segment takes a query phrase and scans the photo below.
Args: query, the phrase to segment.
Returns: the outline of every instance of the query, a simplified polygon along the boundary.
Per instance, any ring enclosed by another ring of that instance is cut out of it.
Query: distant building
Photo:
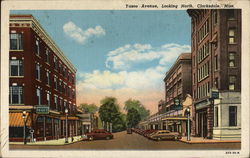
[[[65,137],[66,132],[65,109],[68,109],[68,136],[78,135],[78,118],[75,116],[76,112],[76,95],[75,91],[76,69],[57,46],[38,22],[32,15],[11,15],[9,28],[10,40],[9,61],[10,65],[9,82],[9,121],[9,126],[10,141],[23,141],[23,127],[24,125],[22,116],[24,111],[26,112],[26,135],[30,135],[29,131],[34,129],[34,138],[37,140],[57,139],[61,137]]]
[[[162,107],[165,111],[164,116],[162,119],[162,125],[163,129],[169,129],[170,131],[182,133],[184,135],[186,135],[186,123],[187,117],[185,117],[182,106],[181,105],[183,101],[186,97],[187,95],[192,93],[192,84],[191,67],[192,63],[191,58],[191,53],[182,53],[177,59],[176,61],[166,74],[166,77],[164,78],[165,86],[165,103],[163,107]],[[179,107],[174,104],[176,104],[176,100],[178,101],[180,105]]]
[[[192,94],[194,101],[195,114],[194,118],[195,122],[193,125],[193,135],[207,138],[220,139],[234,139],[239,140],[241,137],[241,17],[241,9],[223,9],[219,10],[213,9],[190,9],[187,11],[192,20],[192,80],[192,87],[193,91]],[[217,91],[219,95],[218,99],[211,98],[211,91],[215,92]]]

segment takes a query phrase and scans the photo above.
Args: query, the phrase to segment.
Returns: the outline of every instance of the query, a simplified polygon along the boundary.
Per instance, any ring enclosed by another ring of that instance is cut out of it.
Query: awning
[[[187,118],[185,117],[165,117],[167,118],[162,118],[163,122],[165,120],[187,120]]]
[[[67,118],[69,120],[79,120],[79,118],[78,117],[70,116],[68,117]],[[61,120],[66,120],[66,118],[67,117],[60,117]]]
[[[23,113],[9,113],[9,126],[12,127],[22,127],[24,126],[24,122],[22,117],[23,115]],[[31,126],[31,119],[29,113],[26,113],[26,119],[27,117],[26,122],[26,126],[29,127]]]

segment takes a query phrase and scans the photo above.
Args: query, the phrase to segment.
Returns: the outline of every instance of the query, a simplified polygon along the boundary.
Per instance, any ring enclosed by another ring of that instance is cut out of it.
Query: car
[[[153,129],[149,129],[145,131],[147,132],[144,133],[144,136],[148,138],[148,136],[149,136],[153,133],[157,131],[158,130]]]
[[[182,138],[181,134],[177,132],[172,132],[168,130],[159,130],[155,132],[148,136],[150,139],[159,141],[162,140],[178,140]]]
[[[91,140],[101,139],[105,139],[107,140],[112,139],[114,138],[113,134],[103,129],[96,129],[91,132],[86,134],[88,140],[93,141]]]
[[[127,134],[132,134],[132,129],[131,128],[127,128]]]

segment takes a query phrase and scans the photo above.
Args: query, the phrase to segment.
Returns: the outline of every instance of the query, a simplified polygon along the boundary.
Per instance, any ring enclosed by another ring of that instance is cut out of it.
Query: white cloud
[[[85,30],[82,29],[73,23],[74,22],[69,21],[68,23],[64,24],[63,29],[65,34],[76,41],[82,44],[83,44],[90,38],[95,36],[97,37],[104,36],[106,33],[104,29],[100,26],[96,26],[93,28],[89,28]]]
[[[95,103],[98,105],[100,100],[107,96],[113,96],[117,98],[121,106],[127,99],[131,98],[140,100],[146,107],[146,108],[151,110],[153,113],[157,111],[157,105],[159,100],[164,98],[164,84],[163,80],[166,72],[171,65],[169,63],[173,63],[179,55],[181,53],[190,51],[190,46],[185,45],[171,44],[162,45],[161,47],[155,48],[148,44],[143,45],[139,44],[130,45],[128,44],[113,51],[109,52],[106,62],[107,67],[119,70],[115,72],[108,70],[102,71],[96,70],[89,73],[79,73],[80,79],[77,83],[78,103],[85,102],[91,103]],[[153,66],[151,65],[150,67],[138,70],[133,69],[129,69],[133,64],[137,64],[141,62],[149,62],[153,60],[157,60],[157,63]]]
[[[159,60],[159,64],[164,65],[176,59],[178,55],[184,52],[190,52],[190,46],[187,45],[171,44],[162,45],[161,47],[153,47],[149,44],[143,44],[145,45],[139,44],[137,44],[131,45],[128,44],[126,45],[108,53],[108,57],[106,61],[106,67],[118,70],[127,70],[133,66],[133,64],[137,64],[143,62],[147,62],[152,61],[156,59]]]

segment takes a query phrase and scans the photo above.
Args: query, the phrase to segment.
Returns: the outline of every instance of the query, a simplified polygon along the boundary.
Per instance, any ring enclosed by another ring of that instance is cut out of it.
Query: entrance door
[[[202,131],[204,139],[206,136],[207,138],[207,112],[204,112],[203,115],[203,133]]]

